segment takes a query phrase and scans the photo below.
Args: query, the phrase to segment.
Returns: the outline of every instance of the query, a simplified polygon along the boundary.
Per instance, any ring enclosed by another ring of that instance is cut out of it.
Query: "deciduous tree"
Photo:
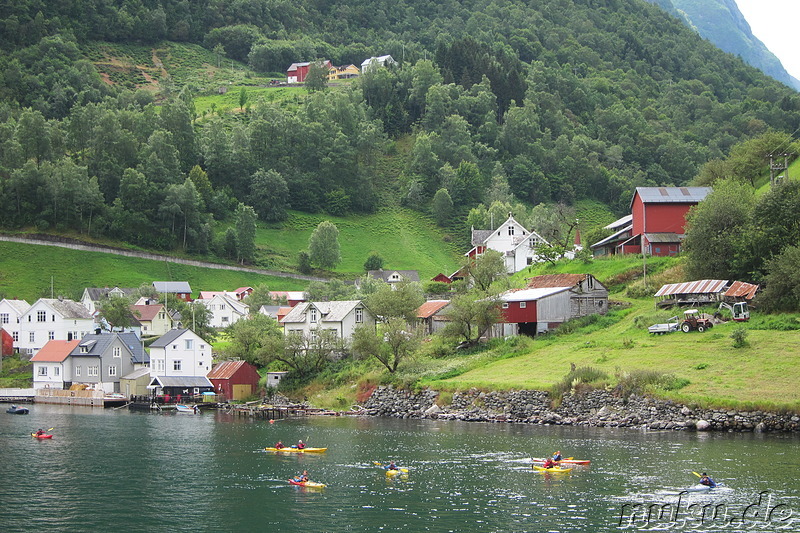
[[[309,255],[312,263],[322,268],[331,269],[341,262],[340,247],[338,238],[339,234],[338,228],[331,221],[323,221],[317,227],[309,238]]]

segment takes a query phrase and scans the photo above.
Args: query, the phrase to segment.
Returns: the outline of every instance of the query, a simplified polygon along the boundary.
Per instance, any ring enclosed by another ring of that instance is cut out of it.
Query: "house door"
[[[248,384],[235,384],[232,386],[233,400],[241,400],[251,395],[252,390],[252,386]]]

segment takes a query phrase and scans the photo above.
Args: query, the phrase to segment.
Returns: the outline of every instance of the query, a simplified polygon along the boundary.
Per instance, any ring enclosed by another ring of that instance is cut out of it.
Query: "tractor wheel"
[[[701,333],[705,331],[706,327],[703,325],[698,325],[697,330]]]
[[[690,332],[692,328],[690,324],[688,322],[684,322],[681,326],[681,330],[685,333],[689,333]]]

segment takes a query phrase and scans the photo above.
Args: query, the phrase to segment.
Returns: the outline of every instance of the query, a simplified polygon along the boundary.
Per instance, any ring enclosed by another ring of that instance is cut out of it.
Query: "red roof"
[[[240,360],[236,361],[224,361],[213,367],[206,377],[209,379],[229,379],[233,377],[239,369],[248,364],[246,361]]]
[[[154,304],[152,305],[132,305],[131,307],[132,311],[136,311],[140,314],[136,318],[140,321],[152,321],[158,314],[158,313],[164,309],[164,306],[160,304]]]
[[[544,288],[567,287],[573,287],[581,282],[586,278],[586,274],[553,274],[549,275],[544,275],[528,278],[528,288]]]
[[[417,318],[428,318],[430,317],[449,304],[451,302],[448,300],[431,300],[424,303],[418,308],[417,313]]]
[[[31,359],[32,362],[63,362],[76,347],[80,344],[80,340],[67,341],[63,340],[49,340]]]
[[[752,300],[759,288],[759,285],[752,284],[738,281],[734,281],[730,287],[724,294],[725,297],[743,298],[747,300]]]

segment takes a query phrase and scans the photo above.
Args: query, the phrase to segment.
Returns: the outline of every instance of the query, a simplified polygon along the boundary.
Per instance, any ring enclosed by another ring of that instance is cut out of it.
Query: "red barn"
[[[302,62],[300,63],[292,63],[287,70],[287,83],[303,83],[307,76],[312,62]],[[327,73],[332,66],[330,60],[324,60],[323,63]]]
[[[637,187],[631,202],[632,226],[630,238],[616,246],[619,253],[642,253],[643,249],[646,254],[658,256],[675,255],[681,251],[681,245],[685,232],[686,216],[690,208],[702,201],[712,189],[709,187]]]
[[[225,361],[218,364],[205,376],[210,380],[214,387],[215,392],[222,395],[229,400],[241,400],[251,396],[257,392],[260,378],[255,366],[245,361]]]

